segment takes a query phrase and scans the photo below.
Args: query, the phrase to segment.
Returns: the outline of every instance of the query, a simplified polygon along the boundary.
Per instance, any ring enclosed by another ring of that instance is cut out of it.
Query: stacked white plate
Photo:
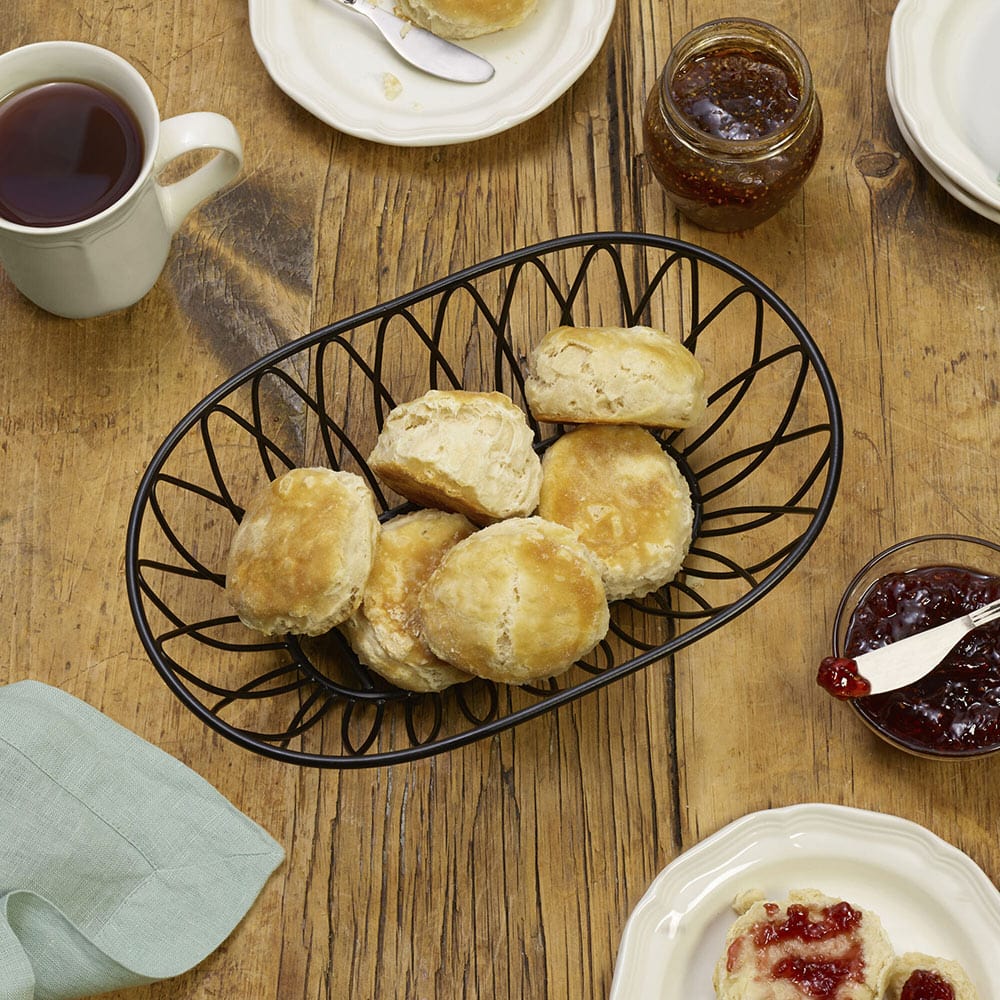
[[[996,0],[900,0],[892,19],[887,56],[886,77],[888,96],[901,134],[915,156],[939,184],[970,209],[1000,224],[1000,2]]]

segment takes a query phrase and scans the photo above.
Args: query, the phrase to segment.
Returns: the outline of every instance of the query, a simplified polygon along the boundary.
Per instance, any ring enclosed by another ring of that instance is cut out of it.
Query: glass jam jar
[[[753,227],[776,213],[802,185],[817,160],[822,141],[822,113],[807,60],[798,45],[777,27],[750,18],[725,18],[706,23],[685,35],[675,46],[646,102],[643,124],[645,152],[653,172],[677,209],[694,223],[715,231],[734,231]]]

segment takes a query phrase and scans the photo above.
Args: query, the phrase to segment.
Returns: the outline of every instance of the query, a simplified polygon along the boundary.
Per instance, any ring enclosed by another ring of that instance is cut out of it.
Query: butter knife
[[[1000,618],[1000,601],[994,601],[956,619],[909,636],[849,659],[830,658],[832,667],[846,670],[863,683],[860,688],[845,697],[882,693],[904,687],[919,680],[938,666],[964,636],[976,628]],[[822,683],[834,696],[841,697],[828,683]]]
[[[389,44],[404,60],[427,73],[452,81],[466,83],[482,83],[492,78],[496,70],[486,59],[390,13],[367,0],[333,0],[371,21]]]

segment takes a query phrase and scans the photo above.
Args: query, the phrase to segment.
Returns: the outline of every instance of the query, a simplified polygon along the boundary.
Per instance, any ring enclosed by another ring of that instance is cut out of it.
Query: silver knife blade
[[[492,78],[496,70],[486,59],[386,11],[367,0],[337,0],[340,4],[370,20],[394,50],[405,60],[417,68],[441,78],[464,83],[483,83]]]
[[[925,676],[942,661],[961,639],[976,627],[971,617],[966,615],[960,618],[909,636],[873,650],[853,657],[859,675],[867,680],[871,687],[869,694],[878,694],[904,687]]]

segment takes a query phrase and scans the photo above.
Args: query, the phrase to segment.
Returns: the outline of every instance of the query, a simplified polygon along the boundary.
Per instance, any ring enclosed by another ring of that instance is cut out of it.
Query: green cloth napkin
[[[285,854],[280,845],[189,768],[71,695],[33,680],[0,687],[0,1000],[64,1000],[144,984],[186,972],[218,947],[245,914]]]

